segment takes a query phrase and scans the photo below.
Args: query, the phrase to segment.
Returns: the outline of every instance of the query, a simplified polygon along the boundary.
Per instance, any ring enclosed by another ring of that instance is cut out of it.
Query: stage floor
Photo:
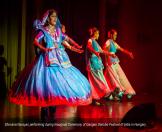
[[[26,107],[13,104],[9,103],[6,99],[4,102],[0,101],[0,109],[1,131],[11,131],[24,132],[34,130],[44,131],[48,130],[63,131],[77,131],[77,132],[86,130],[95,132],[96,131],[104,132],[102,131],[126,132],[134,132],[138,131],[145,132],[143,131],[156,132],[161,132],[162,130],[162,97],[158,96],[154,96],[146,93],[141,93],[143,94],[137,94],[133,99],[129,101],[125,98],[124,98],[122,102],[116,101],[111,101],[101,100],[104,105],[102,106],[95,106],[93,105],[74,107],[58,106],[54,117],[50,117],[46,122],[42,122],[40,116],[40,107]],[[121,121],[128,111],[132,109],[134,107],[143,104],[149,104],[147,103],[151,103],[155,105],[156,111],[156,122],[154,126],[150,128],[141,129],[135,130],[137,129],[131,129],[123,126],[127,126],[127,124],[122,124]]]

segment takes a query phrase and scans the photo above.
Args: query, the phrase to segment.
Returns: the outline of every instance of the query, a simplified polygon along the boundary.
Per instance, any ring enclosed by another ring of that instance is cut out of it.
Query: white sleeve
[[[105,49],[109,47],[110,45],[110,40],[107,40],[105,43],[103,48]]]
[[[89,38],[88,43],[92,43],[92,40],[90,39]]]

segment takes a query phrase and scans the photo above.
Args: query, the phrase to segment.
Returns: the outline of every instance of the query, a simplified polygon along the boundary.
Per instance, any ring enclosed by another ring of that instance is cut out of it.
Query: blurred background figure
[[[4,51],[4,46],[2,45],[0,45],[0,89],[1,87],[0,92],[1,90],[0,95],[0,100],[3,101],[6,99],[7,88],[6,81],[5,66],[7,69],[7,75],[11,74],[10,73],[10,68],[7,67],[7,60],[3,57]]]

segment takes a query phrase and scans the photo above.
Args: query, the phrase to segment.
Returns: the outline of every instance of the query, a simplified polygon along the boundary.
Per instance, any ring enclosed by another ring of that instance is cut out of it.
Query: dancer
[[[102,60],[100,56],[101,53],[106,54],[112,56],[114,55],[110,53],[105,51],[101,48],[96,40],[98,40],[99,36],[99,30],[95,27],[89,29],[90,37],[87,44],[87,51],[89,51],[89,55],[88,52],[86,56],[87,64],[88,78],[91,85],[92,91],[92,93],[93,103],[97,105],[102,105],[101,103],[96,100],[98,100],[109,95],[111,91],[107,83],[103,74],[104,64],[103,66]]]
[[[68,41],[67,37],[61,32],[61,25],[58,18],[56,10],[51,9],[46,12],[43,17],[42,21],[36,20],[35,22],[35,26],[38,32],[34,40],[34,45],[40,49],[35,58],[33,62],[24,69],[18,79],[14,83],[9,92],[8,98],[10,102],[27,106],[38,106],[45,107],[60,105],[76,106],[79,105],[87,105],[91,103],[91,92],[90,85],[88,81],[82,73],[76,68],[72,65],[67,54],[63,45],[62,44],[63,40]]]
[[[116,100],[120,100],[122,98],[123,94],[126,94],[128,99],[129,99],[134,95],[136,94],[134,90],[128,80],[125,74],[119,64],[119,60],[117,56],[114,58],[113,58],[110,56],[104,55],[106,56],[105,61],[106,59],[106,68],[104,72],[105,77],[112,91],[112,95],[110,99],[114,99],[114,97],[118,99]],[[117,51],[118,50],[126,54],[133,59],[134,58],[132,52],[129,51],[119,46],[116,42],[117,35],[117,31],[113,29],[109,30],[111,31],[108,31],[108,39],[104,45],[103,49],[112,53],[115,54]]]

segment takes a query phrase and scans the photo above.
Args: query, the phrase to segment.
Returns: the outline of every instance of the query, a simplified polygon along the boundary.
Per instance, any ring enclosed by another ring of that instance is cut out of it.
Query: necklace
[[[56,31],[57,30],[53,27],[49,26],[50,27],[46,27],[46,29],[50,34],[54,34]]]
[[[57,36],[57,33],[55,28],[51,27],[47,27],[45,28],[48,33],[54,38],[58,37]]]

